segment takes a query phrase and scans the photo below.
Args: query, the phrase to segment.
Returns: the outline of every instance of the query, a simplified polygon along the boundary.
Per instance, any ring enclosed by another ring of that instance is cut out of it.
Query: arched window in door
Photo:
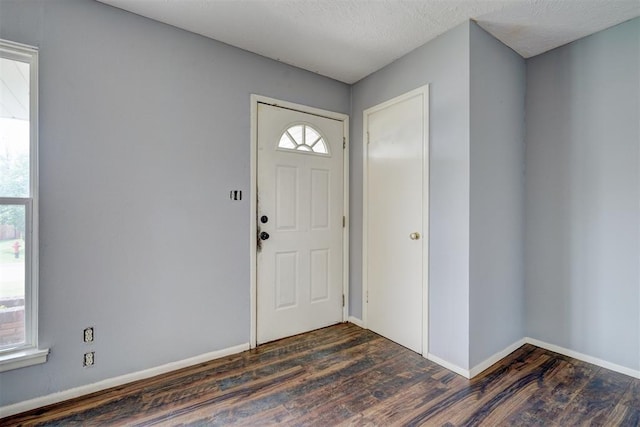
[[[278,146],[279,149],[298,151],[322,155],[330,155],[327,144],[324,139],[316,129],[307,124],[294,124],[287,129],[282,135],[279,141]]]

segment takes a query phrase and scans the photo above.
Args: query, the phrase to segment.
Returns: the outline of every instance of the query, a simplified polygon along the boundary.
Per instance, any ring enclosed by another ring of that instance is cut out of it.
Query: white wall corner
[[[349,316],[348,318],[348,322],[353,324],[362,328],[366,328],[363,321],[359,319],[352,316]]]
[[[460,367],[456,365],[438,357],[430,353],[428,353],[426,357],[429,360],[451,371],[464,377],[465,378],[469,379],[471,378],[469,370]]]
[[[503,359],[526,343],[525,338],[523,338],[513,343],[504,349],[496,353],[480,363],[473,367],[469,372],[470,374],[469,378],[473,378]]]
[[[207,353],[180,361],[172,362],[160,366],[112,378],[107,379],[94,383],[54,393],[9,405],[0,408],[0,418],[11,416],[17,414],[86,395],[140,380],[149,378],[231,355],[240,353],[250,349],[249,342],[235,346]]]

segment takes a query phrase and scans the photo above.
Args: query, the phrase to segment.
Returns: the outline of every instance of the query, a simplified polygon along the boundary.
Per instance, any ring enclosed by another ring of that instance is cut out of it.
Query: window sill
[[[12,370],[44,363],[47,361],[47,357],[49,353],[49,349],[42,349],[29,348],[4,355],[0,355],[0,372]]]

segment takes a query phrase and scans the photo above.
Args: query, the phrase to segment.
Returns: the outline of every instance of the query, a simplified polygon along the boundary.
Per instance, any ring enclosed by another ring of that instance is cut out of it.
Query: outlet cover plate
[[[84,354],[83,362],[83,366],[86,367],[90,367],[95,365],[95,352],[89,352]]]
[[[85,343],[90,343],[94,341],[94,327],[88,327],[84,329],[83,334],[83,339]]]

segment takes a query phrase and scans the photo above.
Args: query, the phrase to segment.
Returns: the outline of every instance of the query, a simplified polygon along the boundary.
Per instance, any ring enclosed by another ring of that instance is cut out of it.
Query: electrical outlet
[[[88,327],[84,329],[83,335],[83,339],[85,343],[90,343],[94,341],[94,328],[92,327]]]
[[[89,367],[94,365],[95,363],[95,352],[89,352],[84,354],[84,358],[83,365],[85,367]]]

